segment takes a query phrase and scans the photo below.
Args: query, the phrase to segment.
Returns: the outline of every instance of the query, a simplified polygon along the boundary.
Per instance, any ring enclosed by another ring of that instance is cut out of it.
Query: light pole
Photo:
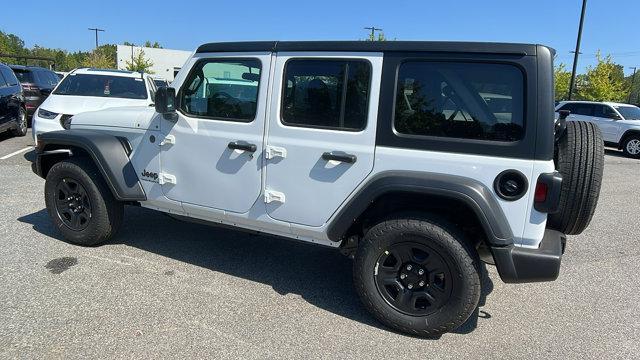
[[[632,75],[630,88],[628,98],[628,103],[631,103],[631,97],[633,90],[634,83],[636,72],[637,67],[630,67],[628,68],[633,69],[633,73]]]
[[[577,67],[578,57],[580,53],[580,48],[582,33],[585,14],[586,8],[587,0],[583,0],[581,13],[579,26],[577,39],[576,46],[574,54],[574,58],[571,78],[570,83],[568,96],[568,100],[571,100],[574,87],[575,83],[576,71]]]
[[[370,37],[372,41],[375,41],[375,31],[382,31],[383,29],[372,26],[373,27],[364,27],[364,29],[372,31]]]
[[[96,32],[95,33],[95,44],[97,50],[99,44],[98,43],[98,32],[104,32],[105,30],[97,28],[88,28],[88,30]]]

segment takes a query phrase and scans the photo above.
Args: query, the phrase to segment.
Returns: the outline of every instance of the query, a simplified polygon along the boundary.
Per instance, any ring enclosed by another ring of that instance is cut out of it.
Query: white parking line
[[[25,148],[11,153],[4,156],[0,157],[0,160],[5,160],[11,157],[27,151],[33,149],[33,146],[30,146]]]

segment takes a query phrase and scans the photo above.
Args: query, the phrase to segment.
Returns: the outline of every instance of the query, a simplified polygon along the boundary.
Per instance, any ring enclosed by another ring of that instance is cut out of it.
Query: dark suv
[[[0,133],[9,130],[16,136],[24,136],[27,132],[27,127],[25,101],[23,94],[21,85],[11,69],[7,66],[0,63]]]
[[[59,77],[52,71],[41,67],[14,65],[9,65],[19,80],[23,89],[26,102],[27,115],[30,117],[51,92],[59,81]]]

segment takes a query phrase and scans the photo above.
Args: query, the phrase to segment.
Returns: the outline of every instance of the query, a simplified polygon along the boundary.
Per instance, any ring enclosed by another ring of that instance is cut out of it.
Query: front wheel
[[[27,121],[27,116],[26,111],[22,108],[20,108],[17,121],[16,122],[16,128],[11,131],[12,135],[15,136],[21,137],[26,135],[27,133],[28,122]]]
[[[636,158],[636,159],[640,158],[640,135],[634,135],[627,136],[623,144],[623,152],[627,157]]]
[[[481,293],[479,262],[476,252],[470,248],[457,230],[446,222],[434,219],[406,219],[385,220],[369,230],[358,248],[354,261],[354,285],[365,307],[382,323],[400,332],[420,336],[436,336],[455,329],[462,325],[477,308]]]
[[[54,164],[46,176],[45,189],[45,200],[48,212],[55,226],[69,242],[80,245],[89,246],[97,245],[110,239],[116,232],[122,223],[123,213],[123,204],[115,199],[95,165],[89,159],[79,158],[72,158]]]

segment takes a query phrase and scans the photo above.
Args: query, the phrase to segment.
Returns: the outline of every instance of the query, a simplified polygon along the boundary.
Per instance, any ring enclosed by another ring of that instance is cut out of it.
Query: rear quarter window
[[[525,122],[524,113],[524,75],[517,66],[502,64],[422,61],[407,61],[400,65],[397,78],[394,121],[394,129],[399,135],[422,136],[511,142],[523,139]]]

